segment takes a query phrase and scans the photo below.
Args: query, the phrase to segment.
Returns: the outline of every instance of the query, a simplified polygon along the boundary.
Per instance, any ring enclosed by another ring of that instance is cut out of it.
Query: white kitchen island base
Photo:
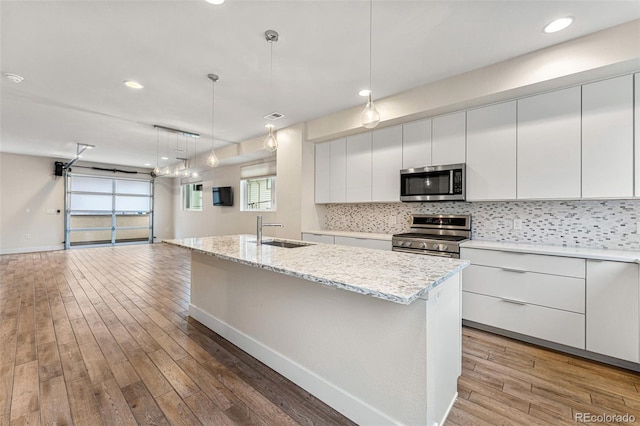
[[[244,264],[192,251],[190,316],[194,318],[357,423],[364,425],[398,424],[415,425],[442,425],[457,395],[457,379],[461,372],[461,341],[460,274],[456,273],[408,305],[396,303]]]

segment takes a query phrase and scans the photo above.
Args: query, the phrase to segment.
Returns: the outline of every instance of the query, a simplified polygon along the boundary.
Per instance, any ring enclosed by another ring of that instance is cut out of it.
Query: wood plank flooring
[[[353,425],[349,420],[286,379],[192,319],[187,314],[189,295],[189,251],[175,247],[156,244],[0,256],[0,426],[24,424],[90,425],[137,424],[172,425]],[[640,422],[640,379],[637,374],[532,346],[465,327],[463,334],[463,374],[458,384],[460,394],[446,425],[575,425],[575,415],[582,412],[633,415]]]

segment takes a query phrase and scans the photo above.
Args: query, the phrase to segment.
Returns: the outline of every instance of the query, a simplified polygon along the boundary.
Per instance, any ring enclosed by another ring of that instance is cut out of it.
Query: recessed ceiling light
[[[224,0],[206,0],[206,2],[215,5],[220,5],[224,3],[226,1]]]
[[[568,16],[570,17],[565,17],[557,19],[553,21],[545,26],[543,31],[546,33],[554,33],[562,30],[566,28],[572,24],[575,18]]]
[[[151,164],[149,163],[144,163],[144,166],[151,166]]]
[[[25,79],[21,76],[16,74],[10,73],[3,73],[4,77],[14,83],[19,83],[23,81]]]
[[[161,157],[162,160],[168,160],[168,157]]]
[[[128,87],[134,89],[140,89],[144,88],[144,86],[138,82],[129,80],[127,80],[123,82]]]
[[[276,127],[272,124],[266,124],[265,127],[268,128],[273,128]]]
[[[362,97],[368,97],[371,92],[371,91],[367,89],[363,89],[358,92],[358,95]]]

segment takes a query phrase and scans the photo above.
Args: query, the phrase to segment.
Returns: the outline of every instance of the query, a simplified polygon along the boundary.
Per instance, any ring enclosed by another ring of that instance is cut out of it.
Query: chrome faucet
[[[262,215],[258,215],[257,218],[256,239],[256,244],[258,245],[262,245],[262,227],[265,226],[271,226],[284,227],[284,225],[283,224],[273,223],[263,223],[263,219]]]

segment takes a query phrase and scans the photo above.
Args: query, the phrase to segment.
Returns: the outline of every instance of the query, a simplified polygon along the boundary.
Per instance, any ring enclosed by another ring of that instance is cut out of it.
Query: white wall
[[[50,158],[0,153],[0,254],[62,249],[64,238],[64,178],[53,176],[54,159]],[[60,210],[61,213],[47,214],[47,209]]]
[[[154,186],[154,242],[160,242],[164,239],[168,239],[173,238],[174,234],[173,198],[173,183],[170,179],[156,178]]]
[[[4,153],[0,153],[0,254],[64,249],[64,203],[65,197],[64,178],[53,176],[54,162],[60,159]],[[172,187],[168,182],[157,182],[155,189],[155,212],[154,216],[156,241],[173,236]],[[109,172],[85,169],[79,166],[95,166],[105,168],[120,168],[148,174],[149,170],[93,163],[77,163],[73,168],[73,172],[114,176],[114,172]],[[50,209],[60,213],[47,214]],[[137,175],[116,175],[120,176],[135,177]]]

